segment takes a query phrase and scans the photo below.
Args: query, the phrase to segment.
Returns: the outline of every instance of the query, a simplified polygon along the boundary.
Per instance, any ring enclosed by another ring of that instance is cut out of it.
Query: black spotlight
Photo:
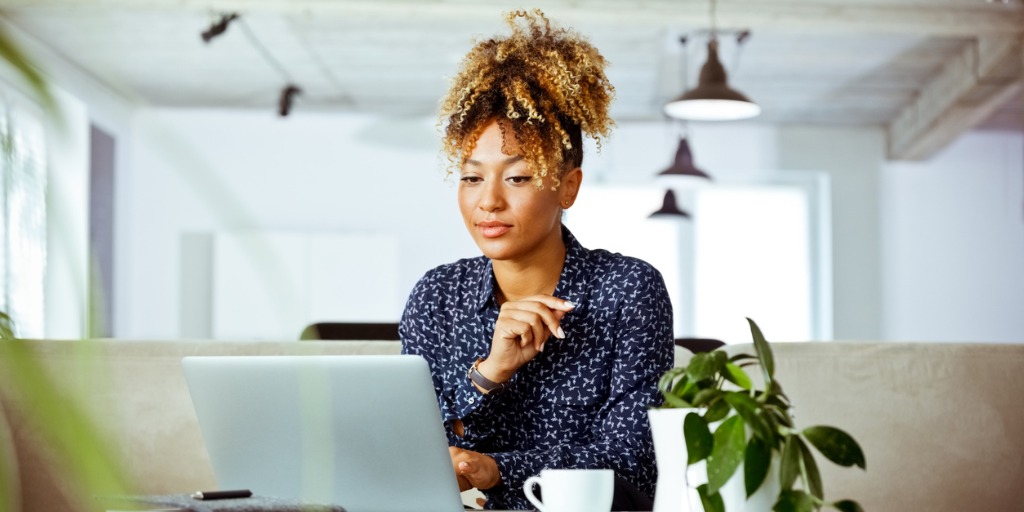
[[[201,36],[204,42],[209,43],[211,40],[225,32],[230,22],[239,17],[237,13],[223,14],[220,19],[209,27],[209,28],[201,33]]]
[[[283,117],[288,115],[291,109],[294,95],[302,93],[302,90],[298,87],[289,83],[282,91],[279,100],[279,110],[278,108],[279,115]]]

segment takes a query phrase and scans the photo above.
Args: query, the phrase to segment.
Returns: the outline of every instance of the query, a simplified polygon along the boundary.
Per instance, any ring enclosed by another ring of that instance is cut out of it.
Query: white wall
[[[130,214],[120,238],[130,242],[127,257],[132,263],[123,269],[129,290],[118,299],[118,337],[155,337],[202,336],[209,319],[198,317],[191,301],[204,299],[194,280],[203,280],[209,260],[188,247],[188,240],[222,231],[262,229],[282,232],[371,233],[396,235],[400,242],[400,289],[408,290],[428,268],[478,253],[460,219],[454,198],[454,181],[446,181],[439,163],[433,124],[427,119],[382,119],[378,117],[297,112],[282,120],[270,111],[141,109],[134,122],[133,176],[128,187],[121,187]],[[190,307],[194,314],[182,315]]]
[[[791,170],[814,170],[827,172],[830,177],[832,192],[833,335],[835,339],[882,339],[882,281],[879,195],[880,189],[879,178],[884,164],[885,136],[880,128],[841,128],[788,126],[779,129],[780,167]]]
[[[427,268],[479,253],[464,229],[454,199],[454,182],[445,180],[437,150],[437,136],[431,119],[384,119],[372,116],[297,112],[284,120],[267,111],[160,109],[143,108],[134,116],[130,179],[118,184],[119,202],[125,205],[117,237],[125,242],[117,282],[125,285],[117,295],[116,336],[135,338],[205,337],[210,335],[210,237],[214,232],[253,229],[304,232],[369,232],[394,235],[400,240],[399,290],[409,290]],[[670,163],[677,140],[677,129],[665,123],[623,123],[599,155],[590,146],[584,163],[586,178],[584,187],[611,183],[639,183],[661,190],[652,178]],[[730,127],[711,125],[693,129],[691,137],[703,152],[697,163],[709,162],[718,178],[775,167],[775,129],[766,126],[735,124]]]
[[[925,163],[895,162],[887,165],[882,175],[882,233],[884,264],[885,338],[895,340],[933,340],[1001,342],[1024,342],[1024,137],[1021,133],[976,131],[966,134]]]

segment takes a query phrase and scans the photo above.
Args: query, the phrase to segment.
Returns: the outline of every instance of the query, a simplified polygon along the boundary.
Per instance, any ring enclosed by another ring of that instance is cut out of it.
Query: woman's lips
[[[477,223],[477,225],[482,235],[486,238],[495,238],[501,236],[506,233],[511,229],[511,226],[500,222],[488,221]]]

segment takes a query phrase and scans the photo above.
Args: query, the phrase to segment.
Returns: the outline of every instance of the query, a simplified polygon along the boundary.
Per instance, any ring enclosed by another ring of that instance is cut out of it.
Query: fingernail
[[[543,352],[546,344],[546,342],[545,342],[540,345],[539,350],[541,352]]]
[[[564,304],[566,307],[571,308],[575,308],[576,306],[573,302],[569,301],[565,301]]]
[[[559,326],[557,330],[556,331],[556,335],[559,339],[563,339],[565,338],[565,334],[563,329]]]

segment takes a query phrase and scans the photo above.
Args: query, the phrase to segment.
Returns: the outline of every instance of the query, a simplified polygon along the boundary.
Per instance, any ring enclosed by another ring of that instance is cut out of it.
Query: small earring
[[[571,204],[568,200],[564,202],[564,208],[569,208]]]

